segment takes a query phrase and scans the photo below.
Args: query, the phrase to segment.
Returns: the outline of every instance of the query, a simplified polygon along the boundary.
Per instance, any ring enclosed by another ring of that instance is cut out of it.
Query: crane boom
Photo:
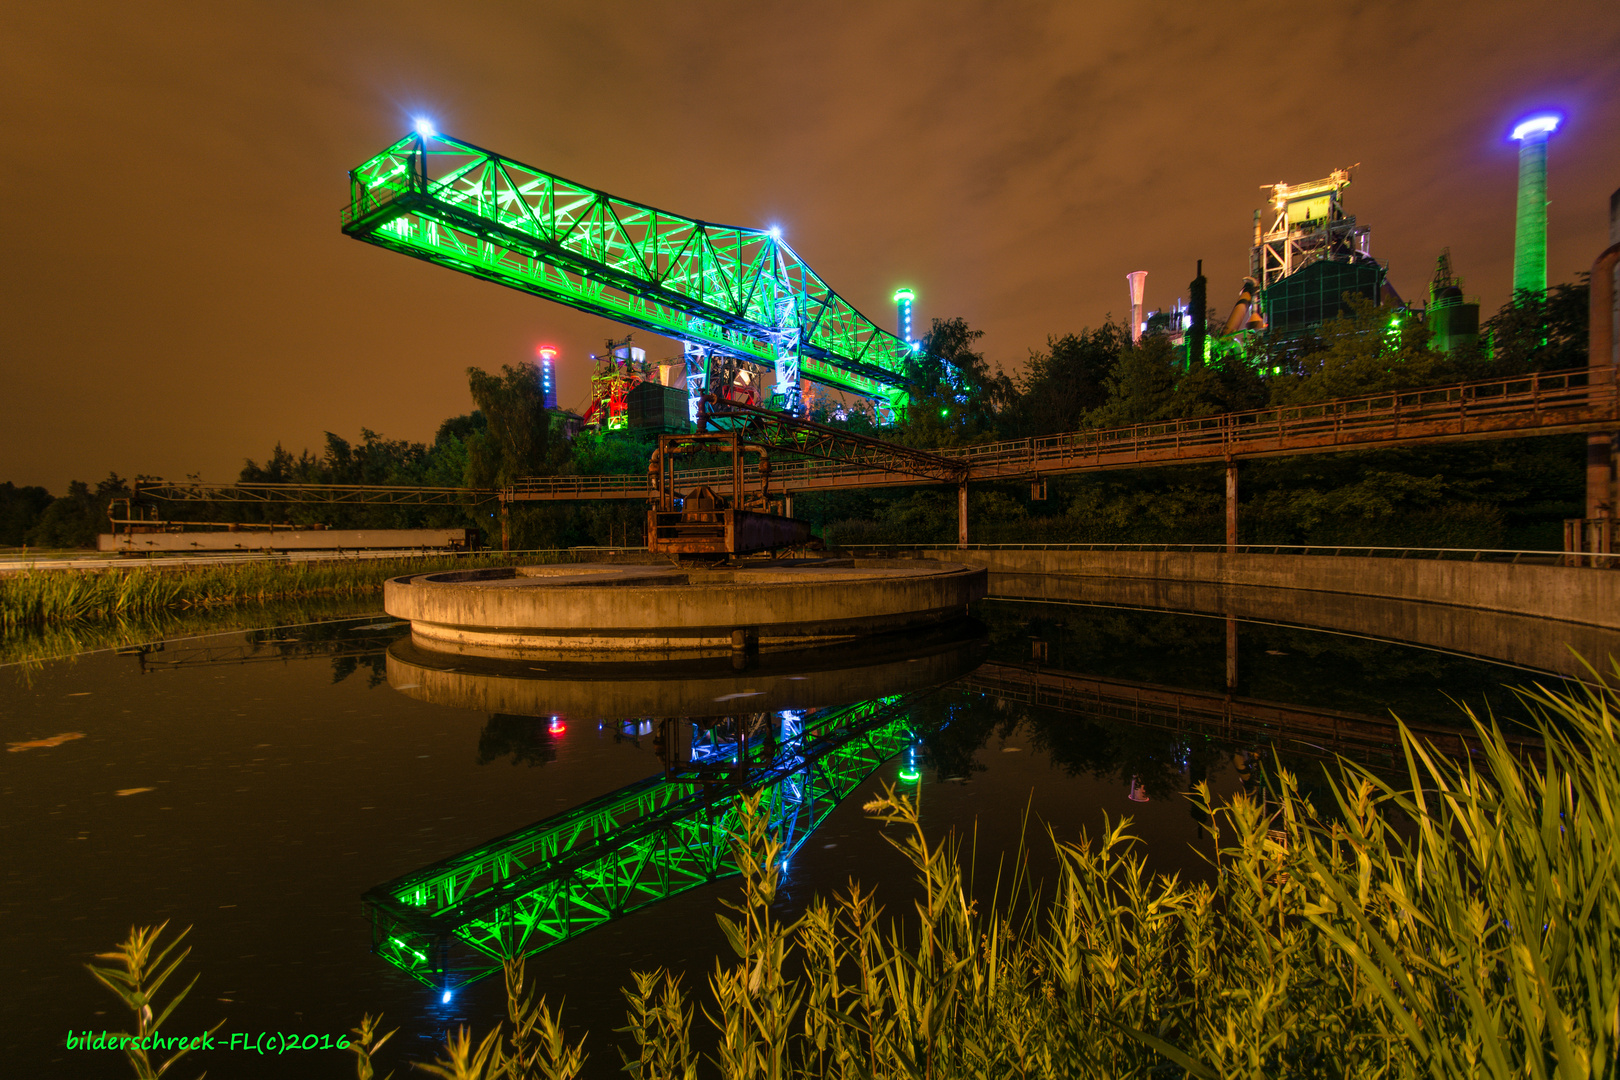
[[[350,201],[343,213],[343,231],[349,236],[702,348],[775,367],[779,388],[803,376],[884,402],[896,411],[905,404],[906,367],[914,348],[880,328],[837,294],[773,231],[706,223],[613,196],[439,133],[411,134],[350,172]]]

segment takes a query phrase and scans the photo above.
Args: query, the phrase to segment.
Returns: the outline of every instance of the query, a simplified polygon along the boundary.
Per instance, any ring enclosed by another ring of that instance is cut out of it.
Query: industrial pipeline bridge
[[[800,378],[806,378],[869,398],[893,413],[905,405],[905,367],[915,349],[874,324],[828,286],[774,230],[712,224],[620,198],[439,133],[424,125],[350,172],[350,200],[342,215],[343,231],[353,238],[686,343],[689,393],[699,394],[708,380],[707,357],[724,355],[773,369],[777,402],[790,413],[798,409]]]
[[[827,489],[957,484],[962,514],[960,541],[966,543],[965,507],[968,483],[1027,479],[1081,472],[1179,464],[1224,463],[1228,466],[1228,541],[1235,542],[1236,462],[1245,459],[1530,436],[1613,430],[1620,422],[1620,391],[1612,368],[1592,367],[1397,391],[1296,405],[920,452],[897,446],[887,455],[869,449],[861,455],[805,450],[807,460],[770,462],[769,484],[787,495]],[[651,488],[645,476],[526,477],[502,493],[506,502],[647,498]],[[681,472],[676,481],[688,487],[730,481],[731,468]],[[796,452],[790,438],[760,436],[791,455]],[[758,486],[764,479],[755,467],[744,474],[745,482]]]
[[[959,542],[966,543],[966,490],[970,483],[1025,480],[1090,471],[1223,462],[1228,470],[1228,544],[1235,543],[1236,463],[1245,459],[1612,430],[1620,426],[1620,390],[1612,368],[1593,367],[1476,381],[1209,416],[925,451],[846,433],[775,412],[726,403],[713,416],[744,427],[750,440],[775,452],[763,474],[757,460],[742,467],[741,483],[756,490],[768,483],[781,496],[824,490],[954,484],[959,490]],[[494,502],[651,499],[655,492],[650,474],[529,476],[504,489],[433,488],[144,481],[139,497],[167,501],[397,505],[475,505]],[[737,467],[678,470],[673,479],[679,490],[731,484],[738,478]]]

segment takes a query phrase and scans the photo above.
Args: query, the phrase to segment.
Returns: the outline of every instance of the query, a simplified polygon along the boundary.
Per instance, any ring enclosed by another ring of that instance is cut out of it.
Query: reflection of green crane
[[[735,784],[706,783],[696,760],[670,778],[659,774],[367,891],[364,898],[376,953],[424,983],[445,992],[500,970],[503,958],[536,953],[658,901],[737,872],[730,848],[738,790],[762,791],[770,822],[787,858],[847,795],[908,745],[912,737],[908,719],[915,694],[804,714],[782,713],[783,731],[776,742],[744,748]]]
[[[350,172],[350,204],[342,216],[346,235],[687,343],[688,391],[700,392],[710,356],[735,358],[774,369],[776,404],[796,410],[801,376],[863,396],[893,413],[905,405],[904,370],[914,348],[873,324],[836,293],[781,239],[778,231],[708,224],[621,199],[442,135],[421,123],[416,131]]]

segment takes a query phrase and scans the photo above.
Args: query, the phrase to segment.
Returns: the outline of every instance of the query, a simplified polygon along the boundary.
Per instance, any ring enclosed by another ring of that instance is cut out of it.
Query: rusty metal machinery
[[[772,451],[902,474],[927,482],[963,482],[967,472],[966,462],[858,435],[777,412],[710,395],[703,397],[696,433],[662,436],[649,462],[648,482],[653,504],[649,512],[647,546],[651,552],[684,556],[734,556],[800,545],[812,541],[808,523],[787,516],[771,488]],[[707,483],[683,493],[677,490],[676,460],[705,453],[719,453],[730,457],[730,495],[724,495]],[[751,469],[746,458],[758,458]]]
[[[661,436],[649,462],[649,481],[653,503],[648,513],[647,546],[651,553],[691,557],[730,557],[807,544],[812,540],[809,523],[781,514],[781,506],[773,501],[769,487],[769,448],[748,443],[740,430],[724,432]],[[705,453],[730,454],[732,487],[728,496],[705,484],[683,493],[677,491],[674,466],[678,458]],[[752,452],[759,457],[754,473],[762,482],[752,496],[745,485],[745,457]]]

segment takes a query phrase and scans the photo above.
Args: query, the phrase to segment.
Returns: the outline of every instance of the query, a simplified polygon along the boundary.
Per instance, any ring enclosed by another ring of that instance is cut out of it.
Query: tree
[[[998,433],[999,415],[1017,394],[1010,379],[999,370],[992,372],[983,355],[973,348],[984,332],[970,328],[963,318],[935,319],[914,360],[907,367],[908,406],[897,426],[898,441],[917,447],[951,446],[991,438]]]
[[[53,500],[47,489],[37,486],[16,486],[10,482],[0,483],[0,546],[18,546],[24,544],[28,533],[34,527]]]
[[[470,392],[485,421],[485,431],[471,435],[464,441],[468,452],[466,484],[473,487],[507,486],[520,477],[544,474],[562,449],[552,445],[552,426],[544,405],[538,369],[533,363],[524,362],[515,367],[503,365],[500,376],[491,375],[476,367],[467,368]]]
[[[1316,333],[1323,348],[1299,356],[1296,371],[1272,380],[1272,404],[1297,404],[1443,383],[1461,377],[1453,360],[1428,348],[1430,335],[1425,323],[1406,313],[1379,307],[1369,299],[1345,295],[1351,312],[1325,322]]]
[[[1557,370],[1587,365],[1590,291],[1589,272],[1583,272],[1577,284],[1562,283],[1552,286],[1544,297],[1523,290],[1484,325],[1490,341],[1492,371],[1504,375],[1514,375],[1526,372]]]
[[[1036,436],[1072,431],[1082,426],[1086,416],[1108,400],[1108,382],[1129,342],[1125,329],[1110,321],[1095,330],[1084,329],[1078,334],[1048,337],[1045,351],[1031,350],[1023,376],[1013,381],[1017,392],[1011,425],[1019,435]]]

